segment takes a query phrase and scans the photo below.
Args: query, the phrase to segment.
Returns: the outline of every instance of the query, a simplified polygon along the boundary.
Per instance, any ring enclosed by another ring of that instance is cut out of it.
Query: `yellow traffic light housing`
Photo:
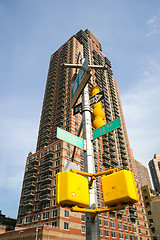
[[[88,180],[87,178],[72,172],[66,171],[65,172],[61,172],[56,175],[56,202],[58,205],[71,207],[74,206],[83,207],[87,207],[89,204],[89,193]]]
[[[107,124],[105,117],[105,113],[103,108],[102,107],[102,103],[100,102],[96,103],[98,104],[93,105],[92,121],[92,125],[94,129],[96,129],[106,124]],[[97,86],[93,86],[91,90],[91,96],[95,95],[96,94],[101,91],[99,89]]]
[[[101,178],[102,183],[102,187],[104,202],[106,205],[111,207],[120,204],[133,204],[138,201],[139,201],[138,195],[134,178],[133,174],[131,171],[123,170],[121,171],[115,172],[112,174],[105,176]]]

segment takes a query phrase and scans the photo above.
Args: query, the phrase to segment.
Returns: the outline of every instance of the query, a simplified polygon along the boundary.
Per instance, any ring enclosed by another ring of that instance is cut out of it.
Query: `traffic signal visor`
[[[77,174],[69,171],[64,171],[66,172],[61,172],[56,175],[56,202],[58,205],[67,206],[72,207],[70,206],[87,207],[89,204],[89,193],[88,180],[87,178]]]
[[[132,171],[122,170],[109,175],[105,176],[101,178],[102,182],[102,186],[104,202],[107,206],[114,206],[120,204],[133,204],[138,201],[139,201],[138,195],[134,178]]]

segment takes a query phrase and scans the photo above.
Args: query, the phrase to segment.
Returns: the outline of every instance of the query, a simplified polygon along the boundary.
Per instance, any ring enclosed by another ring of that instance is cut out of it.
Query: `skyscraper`
[[[95,171],[98,172],[117,167],[121,169],[131,170],[135,174],[133,163],[133,155],[130,147],[117,84],[112,76],[111,63],[103,53],[101,45],[94,35],[88,30],[78,32],[73,36],[54,53],[51,56],[40,122],[36,152],[28,155],[27,159],[20,202],[18,216],[17,227],[32,226],[40,224],[45,224],[54,227],[55,234],[59,237],[67,237],[71,239],[85,239],[85,215],[80,213],[74,213],[67,209],[56,206],[55,197],[55,177],[58,172],[63,171],[65,166],[71,159],[73,151],[73,146],[56,138],[57,126],[75,135],[77,134],[81,121],[82,117],[80,113],[73,115],[73,110],[70,106],[72,83],[76,70],[72,68],[64,68],[62,63],[76,63],[79,52],[83,52],[84,57],[87,58],[90,65],[105,65],[108,70],[91,70],[92,74],[89,85],[89,89],[93,85],[97,85],[99,89],[104,91],[105,98],[102,102],[105,112],[107,122],[110,122],[120,117],[122,126],[105,136],[97,138],[93,141],[94,151]],[[119,239],[150,239],[141,191],[138,180],[136,180],[140,201],[133,206],[128,206],[125,210],[100,214],[100,233],[101,239],[110,239],[114,238]],[[104,207],[102,195],[102,187],[99,177],[96,180],[97,203],[99,208]],[[74,157],[74,162],[78,164],[82,171],[84,170],[84,161],[82,149],[77,148]],[[139,224],[137,227],[137,219],[139,219]],[[80,98],[77,102],[82,102]]]
[[[160,153],[159,155],[158,153],[154,155],[153,159],[149,161],[149,167],[153,183],[154,188],[156,192],[160,192]]]

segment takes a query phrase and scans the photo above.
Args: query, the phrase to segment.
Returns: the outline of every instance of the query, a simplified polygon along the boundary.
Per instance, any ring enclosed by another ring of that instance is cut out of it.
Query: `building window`
[[[108,230],[104,230],[105,236],[110,236],[110,235]]]
[[[53,218],[56,217],[57,217],[57,210],[53,210]]]
[[[110,221],[111,228],[115,228],[115,223],[111,221],[111,223]]]
[[[85,215],[83,213],[81,216],[81,221],[84,222],[85,222]]]
[[[116,238],[116,232],[111,231],[111,234],[112,238]]]
[[[132,229],[130,225],[129,227],[129,231],[132,232]]]
[[[70,143],[69,145],[67,142],[67,150],[70,151],[71,149]]]
[[[22,222],[23,218],[19,218],[18,223],[18,224],[22,224]]]
[[[61,143],[60,141],[57,145],[57,149],[58,151],[61,147]]]
[[[57,160],[56,163],[56,167],[60,165],[60,160]]]
[[[57,152],[56,154],[56,158],[59,158],[60,156],[60,152]]]
[[[124,239],[124,237],[123,233],[119,233],[119,237],[120,239]]]
[[[50,202],[44,202],[42,206],[43,209],[51,207],[50,206]]]
[[[70,159],[70,153],[67,152],[66,154],[66,158],[69,159]]]
[[[108,220],[104,220],[104,226],[108,226]]]
[[[59,173],[60,170],[58,169],[55,170],[55,176],[58,172]]]
[[[78,132],[78,129],[76,128],[75,127],[75,132],[79,133]]]
[[[127,231],[128,230],[127,225],[124,225],[124,230]]]
[[[127,220],[125,216],[123,216],[123,221],[126,222]]]
[[[78,122],[75,121],[75,126],[78,126]]]
[[[151,211],[148,211],[148,215],[151,215],[152,214]]]
[[[52,226],[53,228],[57,228],[58,226],[57,221],[53,221],[55,222],[52,222]]]
[[[40,214],[34,214],[33,217],[33,221],[35,221],[33,222],[38,221],[39,215]]]
[[[64,212],[64,216],[67,218],[69,218],[69,210],[65,210]]]
[[[124,229],[122,227],[122,223],[118,223],[118,229]]]
[[[42,213],[42,219],[48,219],[49,217],[49,212],[46,212]]]
[[[81,233],[84,233],[85,235],[85,225],[81,226]]]
[[[104,230],[100,229],[100,236],[103,236],[103,231]]]
[[[31,216],[27,216],[25,219],[25,223],[30,223],[31,221]]]
[[[57,200],[53,199],[53,206],[56,206],[56,201]]]
[[[129,235],[127,234],[125,234],[125,239],[128,240],[129,240]]]
[[[133,227],[133,232],[137,232],[136,227]]]
[[[117,216],[117,220],[122,220],[122,216],[118,214]]]
[[[40,207],[39,203],[38,203],[34,205],[34,210],[36,211],[40,209]]]
[[[30,207],[26,209],[26,213],[28,213],[32,212],[32,207]]]
[[[69,223],[68,222],[64,222],[64,230],[69,230]]]
[[[114,219],[115,215],[114,213],[110,212],[110,218],[113,219]]]

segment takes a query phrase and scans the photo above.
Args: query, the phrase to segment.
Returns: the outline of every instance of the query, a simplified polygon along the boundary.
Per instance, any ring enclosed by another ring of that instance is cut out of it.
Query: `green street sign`
[[[117,128],[121,126],[121,123],[120,118],[117,119],[97,129],[93,131],[93,139],[97,138],[111,131],[112,131]]]
[[[83,139],[72,134],[62,129],[57,127],[57,138],[58,138],[67,142],[82,149],[84,149],[84,141]]]

